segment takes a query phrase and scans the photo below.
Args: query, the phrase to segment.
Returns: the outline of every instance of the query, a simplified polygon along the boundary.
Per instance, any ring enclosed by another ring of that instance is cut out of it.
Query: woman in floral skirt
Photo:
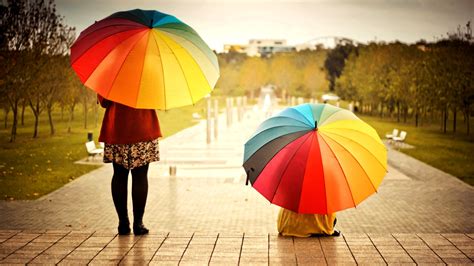
[[[133,224],[133,230],[135,235],[141,235],[146,234],[150,231],[143,225],[143,217],[145,209],[148,191],[148,180],[147,175],[149,163],[155,161],[159,161],[159,149],[158,138],[162,136],[160,129],[159,122],[155,110],[149,109],[136,109],[114,102],[105,99],[98,95],[98,99],[102,107],[106,108],[99,138],[99,141],[105,143],[104,154],[104,162],[113,164],[114,173],[112,178],[111,187],[113,200],[119,220],[118,231],[120,235],[130,234],[131,230],[128,216],[127,203],[128,192],[127,191],[128,177],[130,170],[132,174],[132,197],[134,221]]]

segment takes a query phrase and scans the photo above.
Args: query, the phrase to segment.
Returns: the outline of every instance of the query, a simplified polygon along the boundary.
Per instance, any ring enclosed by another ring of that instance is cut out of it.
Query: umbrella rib
[[[325,118],[323,122],[321,122],[321,126],[323,126],[326,122],[328,119],[337,114],[341,112],[342,111],[346,111],[348,110],[340,109],[342,110],[338,110],[327,117]],[[359,118],[355,115],[354,114],[354,118],[357,118],[355,119],[343,119],[346,120],[362,120]],[[337,120],[340,121],[342,120]]]
[[[294,132],[309,130],[308,127],[309,126],[302,127],[304,126],[293,126],[279,125],[281,126],[276,126],[268,128],[265,129],[261,131],[256,133],[252,136],[249,138],[252,139],[262,133],[272,129],[279,128],[302,128],[305,130],[299,130]]]
[[[107,96],[103,98],[108,98],[109,94],[113,87],[118,76],[122,69],[124,64],[131,52],[136,46],[140,41],[143,36],[141,36],[141,37],[137,39],[135,43],[133,44],[131,48],[128,52],[125,58],[121,64],[119,69],[114,78],[110,87],[111,88],[108,88],[106,95]],[[101,64],[103,62],[102,60]],[[115,50],[114,48],[113,50]]]
[[[303,116],[306,121],[309,122],[310,125],[313,126],[314,126],[314,121],[310,121],[305,115],[298,110],[292,107],[289,107],[294,110]]]
[[[299,194],[300,196],[298,200],[298,211],[299,213],[301,201],[302,195],[304,184],[304,179],[306,172],[307,168],[305,166],[305,173],[304,171],[303,178],[300,192]],[[310,147],[314,146],[313,145],[314,139],[316,136],[316,134],[314,134],[309,136],[312,136]],[[308,156],[306,160],[306,164],[304,165],[308,165],[308,161],[310,156],[308,154]],[[310,148],[310,150],[309,153],[311,150]]]
[[[166,97],[165,82],[164,65],[162,58],[160,57],[161,68],[162,72],[163,85],[163,89],[164,107],[165,112],[166,110],[166,103],[167,105]],[[161,51],[159,46],[155,37],[154,30],[155,29],[152,29],[152,33],[155,44],[157,49],[161,56]]]
[[[138,23],[137,24],[139,25],[120,24],[116,24],[104,26],[99,28],[95,29],[89,33],[81,37],[81,35],[80,35],[71,47],[71,49],[76,45],[78,41],[82,41],[84,38],[88,37],[98,31],[106,28],[113,27],[117,27],[124,26],[135,27],[133,28],[124,30],[116,32],[113,34],[106,37],[112,36],[116,34],[131,30],[135,30],[137,29],[144,28],[144,26]],[[104,38],[99,41],[101,41],[106,38]],[[91,46],[94,46],[96,42]],[[90,49],[89,47],[86,51]]]
[[[144,55],[142,68],[140,76],[139,86],[137,90],[136,99],[136,103],[135,103],[138,108],[138,102],[140,93],[141,83],[143,75],[145,64],[146,57],[147,55],[146,50],[147,52],[147,48],[145,49],[145,53]],[[150,36],[151,32],[149,31],[148,30],[147,39],[147,46]]]
[[[243,165],[245,169],[245,164],[255,156],[260,150],[265,148],[270,142],[276,141],[281,138],[288,137],[291,135],[298,133],[301,133],[299,132],[295,132],[287,134],[286,134],[276,138],[268,142],[261,147],[251,155],[249,157],[243,164]],[[297,139],[305,135],[306,133],[302,135],[295,138],[295,139],[288,141],[284,146],[277,150],[278,149],[274,149],[277,151],[267,160],[267,163],[271,161],[278,153],[296,139]],[[264,166],[263,168],[265,168]],[[266,166],[266,163],[265,164]],[[262,170],[263,172],[263,169]]]
[[[315,126],[314,125],[314,121],[308,124],[308,119],[301,113],[293,108],[290,107],[282,111],[275,116],[276,117],[284,117],[298,121],[302,123],[311,127]],[[296,112],[299,117],[302,117],[302,119],[297,119],[293,117],[289,116],[288,115],[283,113],[284,112],[291,109]]]
[[[210,57],[206,55],[206,53],[202,51],[202,49],[205,45],[204,40],[203,43],[203,47],[199,47],[196,43],[182,36],[180,36],[176,34],[166,30],[166,28],[160,28],[160,31],[165,32],[170,35],[176,36],[181,38],[188,42],[203,54],[206,59],[207,59],[215,68],[216,66],[218,71],[218,66],[215,65],[216,62],[213,62]],[[212,50],[211,51],[212,53]],[[193,58],[194,60],[194,57]]]
[[[331,131],[332,129],[341,130],[348,130],[358,132],[367,136],[371,139],[375,141],[377,144],[381,146],[386,150],[386,148],[383,144],[379,142],[371,136],[365,132],[351,128],[322,128],[320,129],[324,132],[327,132],[332,133],[332,132]],[[335,133],[333,133],[333,134],[337,134]]]
[[[364,172],[366,176],[369,181],[369,182],[372,186],[374,190],[374,192],[377,192],[377,190],[374,185],[368,174],[361,164],[354,155],[341,144],[333,138],[329,136],[328,135],[323,133],[324,134],[320,134],[323,135],[329,138],[335,142],[345,150],[359,165]],[[334,152],[333,151],[334,156],[336,156]],[[330,146],[329,148],[332,150]],[[341,168],[342,170],[342,165]]]
[[[79,56],[73,61],[75,62],[71,62],[71,65],[73,65],[81,58],[91,49],[96,46],[96,44],[106,39],[107,38],[105,38],[97,42],[89,47]],[[116,44],[114,48],[109,51],[103,58],[104,59],[113,51],[114,51],[116,47],[124,42],[135,35],[135,34],[134,34],[124,39],[117,44]],[[102,62],[100,62],[86,80],[86,82],[95,70],[101,63]],[[123,30],[125,31],[118,32],[117,35],[118,33],[122,33],[128,31],[130,30]],[[140,32],[142,31],[135,33],[138,34],[142,33]],[[131,30],[129,31],[136,30],[136,29],[130,29]],[[112,35],[111,35],[107,37],[114,36]],[[136,28],[138,29],[140,28]],[[84,83],[85,85],[85,82]]]
[[[280,136],[278,136],[270,140],[270,141],[286,135],[295,133],[303,131],[311,131],[311,129],[304,128],[303,130],[298,130],[286,133]],[[252,140],[258,136],[256,135],[254,136],[252,136],[249,141],[247,141],[244,145],[244,147],[248,147],[249,143],[251,143]],[[267,142],[265,143],[256,149],[252,154],[256,152],[261,148],[267,144],[269,142]],[[272,128],[268,129],[267,129],[257,134],[259,135],[265,131],[272,129]]]
[[[174,30],[183,31],[197,36],[201,39],[202,39],[197,32],[188,25],[186,23],[182,22],[183,23],[170,23],[162,24],[160,28],[159,26],[158,28],[163,29],[170,29]],[[165,26],[163,25],[170,25],[173,24],[182,24],[187,27],[191,29],[192,31],[180,28]]]
[[[353,128],[342,127],[339,125],[332,127],[329,126],[332,124],[328,124],[330,125],[325,125],[320,127],[328,130],[333,129],[348,129],[361,132],[368,135],[367,133],[363,131],[357,130]],[[362,120],[358,120],[358,121],[362,123],[363,124],[358,124],[362,126],[363,125],[367,130],[372,132],[373,133],[378,136],[378,134],[376,130],[374,129],[369,125],[363,121]],[[343,120],[340,120],[334,122],[334,123],[338,122],[342,122],[357,121],[357,120],[341,119]]]
[[[148,17],[146,13],[145,14],[144,10],[140,9],[136,9],[144,16],[140,17],[141,20],[141,18],[145,18],[145,23],[149,22],[147,21]],[[128,12],[131,13],[132,15],[136,15],[132,13],[132,12]],[[140,16],[136,16],[137,18]],[[146,25],[144,26],[148,26],[150,25]]]
[[[147,26],[149,25],[146,25],[146,21],[143,21],[141,17],[132,12],[136,10],[143,11],[140,9],[134,9],[132,10],[117,12],[113,14],[106,18],[106,19],[118,13],[120,13],[120,15],[124,14],[125,15],[130,15],[136,18],[138,21],[134,21],[129,18],[123,17],[113,17],[115,18],[119,18],[129,20],[134,22],[139,23],[145,26]],[[138,22],[139,20],[141,22]],[[143,13],[142,11],[141,13]]]
[[[184,72],[184,70],[182,66],[180,61],[173,50],[171,48],[167,42],[162,37],[158,35],[159,38],[165,43],[172,53],[175,58],[177,62],[180,67],[181,71],[186,82],[188,91],[191,98],[192,105],[193,104],[195,103],[191,92],[190,89],[189,83],[186,76]]]
[[[287,116],[275,116],[273,117],[272,117],[266,120],[262,123],[261,124],[260,126],[268,122],[273,121],[279,119],[290,119],[304,126],[308,126],[307,124],[299,120],[292,118],[291,118]]]
[[[364,149],[371,155],[375,158],[378,163],[382,166],[383,169],[387,171],[387,169],[372,152],[362,145],[355,141],[351,139],[340,134],[335,133],[331,132],[322,132],[322,133],[327,135],[328,134],[333,134],[348,140],[355,143],[356,144]],[[332,139],[337,142],[337,141],[332,138],[330,139]],[[384,148],[385,150],[385,147]]]
[[[288,168],[291,161],[292,161],[296,154],[306,141],[311,135],[309,133],[308,135],[302,142],[293,154],[289,160],[288,160],[284,170],[282,173],[282,179],[281,177],[276,188],[272,196],[271,201],[272,203],[277,192],[282,180],[284,175]]]
[[[353,195],[352,190],[347,179],[347,178],[346,174],[337,157],[335,153],[328,143],[326,141],[324,138],[323,134],[320,134],[322,138],[326,143],[327,146],[333,155],[341,170],[344,176],[344,178],[346,182],[348,188],[350,192],[351,198],[353,202],[353,206],[356,207],[355,201]],[[326,196],[326,209],[328,212],[328,206],[327,193]]]
[[[308,104],[304,104],[302,108],[306,108],[308,109],[308,113],[310,114],[313,119],[314,120],[308,119],[308,117],[295,108],[294,107],[290,107],[296,110],[301,113],[304,117],[310,124],[311,125],[314,127],[314,123],[315,121],[314,116],[312,112],[312,107]]]
[[[193,62],[197,65],[199,70],[204,78],[207,82],[210,88],[210,91],[214,90],[213,89],[211,86],[209,81],[203,70],[203,68],[201,68],[201,66],[196,60],[192,54],[179,43],[176,40],[176,44],[180,46],[189,56]],[[183,37],[181,37],[183,39],[191,43],[191,42],[186,39]],[[164,35],[170,34],[169,32],[165,33],[163,32]],[[193,44],[194,46],[202,52],[199,48]],[[209,59],[206,55],[205,57]],[[193,103],[194,105],[194,100]],[[171,35],[173,35],[172,33]],[[177,36],[179,37],[181,36]],[[212,62],[211,63],[212,65]],[[181,64],[180,65],[181,67]],[[218,70],[217,71],[218,73]]]

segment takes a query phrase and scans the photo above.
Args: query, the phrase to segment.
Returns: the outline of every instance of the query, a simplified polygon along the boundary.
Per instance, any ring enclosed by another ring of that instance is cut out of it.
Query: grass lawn
[[[465,134],[465,130],[462,119],[458,121],[458,128],[459,132],[455,134],[449,133],[443,134],[439,129],[439,124],[429,125],[431,126],[416,127],[411,124],[397,123],[389,120],[376,117],[366,116],[359,116],[365,121],[374,127],[383,139],[386,133],[390,132],[395,128],[407,131],[407,143],[415,146],[415,149],[401,149],[400,151],[457,177],[470,185],[474,185],[474,165],[473,161],[474,149],[474,132],[469,137]],[[451,131],[451,126],[447,128]],[[473,122],[471,119],[471,126]]]
[[[54,113],[56,132],[55,136],[50,136],[49,124],[46,113],[40,117],[39,138],[32,139],[34,118],[29,108],[25,113],[25,126],[19,126],[16,142],[9,144],[10,128],[12,122],[11,113],[9,114],[8,129],[4,128],[3,113],[0,128],[0,199],[9,200],[34,199],[53,191],[78,177],[98,167],[99,166],[74,164],[74,162],[87,156],[84,144],[87,140],[87,132],[93,132],[94,139],[97,144],[103,113],[103,109],[99,107],[98,124],[95,128],[95,114],[92,109],[88,114],[89,128],[84,130],[84,116],[83,111],[78,105],[72,127],[72,133],[67,133],[67,121],[61,121],[61,116],[59,110]],[[165,138],[196,123],[192,118],[192,113],[197,112],[204,118],[205,106],[205,101],[200,101],[196,105],[167,111],[158,111],[158,115],[162,132]]]

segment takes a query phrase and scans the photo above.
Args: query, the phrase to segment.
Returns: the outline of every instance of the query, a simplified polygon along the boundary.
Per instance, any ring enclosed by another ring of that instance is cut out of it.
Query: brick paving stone
[[[55,243],[40,241],[33,243],[30,233],[26,232],[20,238],[30,239],[29,244],[50,246],[45,251],[39,254],[33,250],[29,250],[28,245],[16,246],[14,251],[6,257],[0,260],[0,264],[65,265],[178,265],[321,265],[411,265],[415,263],[419,265],[474,265],[474,261],[463,253],[459,247],[473,249],[472,244],[465,234],[358,234],[349,234],[338,237],[304,238],[282,237],[274,235],[254,235],[237,237],[219,238],[220,234],[210,234],[207,238],[203,233],[197,237],[193,234],[182,234],[183,237],[167,237],[176,234],[170,233],[163,236],[111,236],[98,232],[81,234],[81,243],[76,246],[61,245],[61,241],[71,237],[69,233],[59,238],[44,233],[36,235],[34,239],[55,239]],[[76,233],[73,237],[78,237]]]

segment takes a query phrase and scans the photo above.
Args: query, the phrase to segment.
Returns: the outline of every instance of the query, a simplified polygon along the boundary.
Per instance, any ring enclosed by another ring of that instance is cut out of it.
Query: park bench
[[[97,148],[94,141],[88,141],[90,142],[86,142],[85,145],[88,153],[88,157],[87,161],[89,161],[89,159],[92,155],[93,160],[97,154],[103,154],[104,150],[103,148]]]
[[[407,132],[405,131],[401,131],[400,134],[400,136],[396,137],[398,136],[396,136],[392,138],[395,143],[403,143],[405,141],[407,134]]]
[[[391,134],[387,134],[385,135],[387,139],[393,139],[393,138],[398,136],[398,134],[399,130],[397,129],[393,129],[392,133]]]

